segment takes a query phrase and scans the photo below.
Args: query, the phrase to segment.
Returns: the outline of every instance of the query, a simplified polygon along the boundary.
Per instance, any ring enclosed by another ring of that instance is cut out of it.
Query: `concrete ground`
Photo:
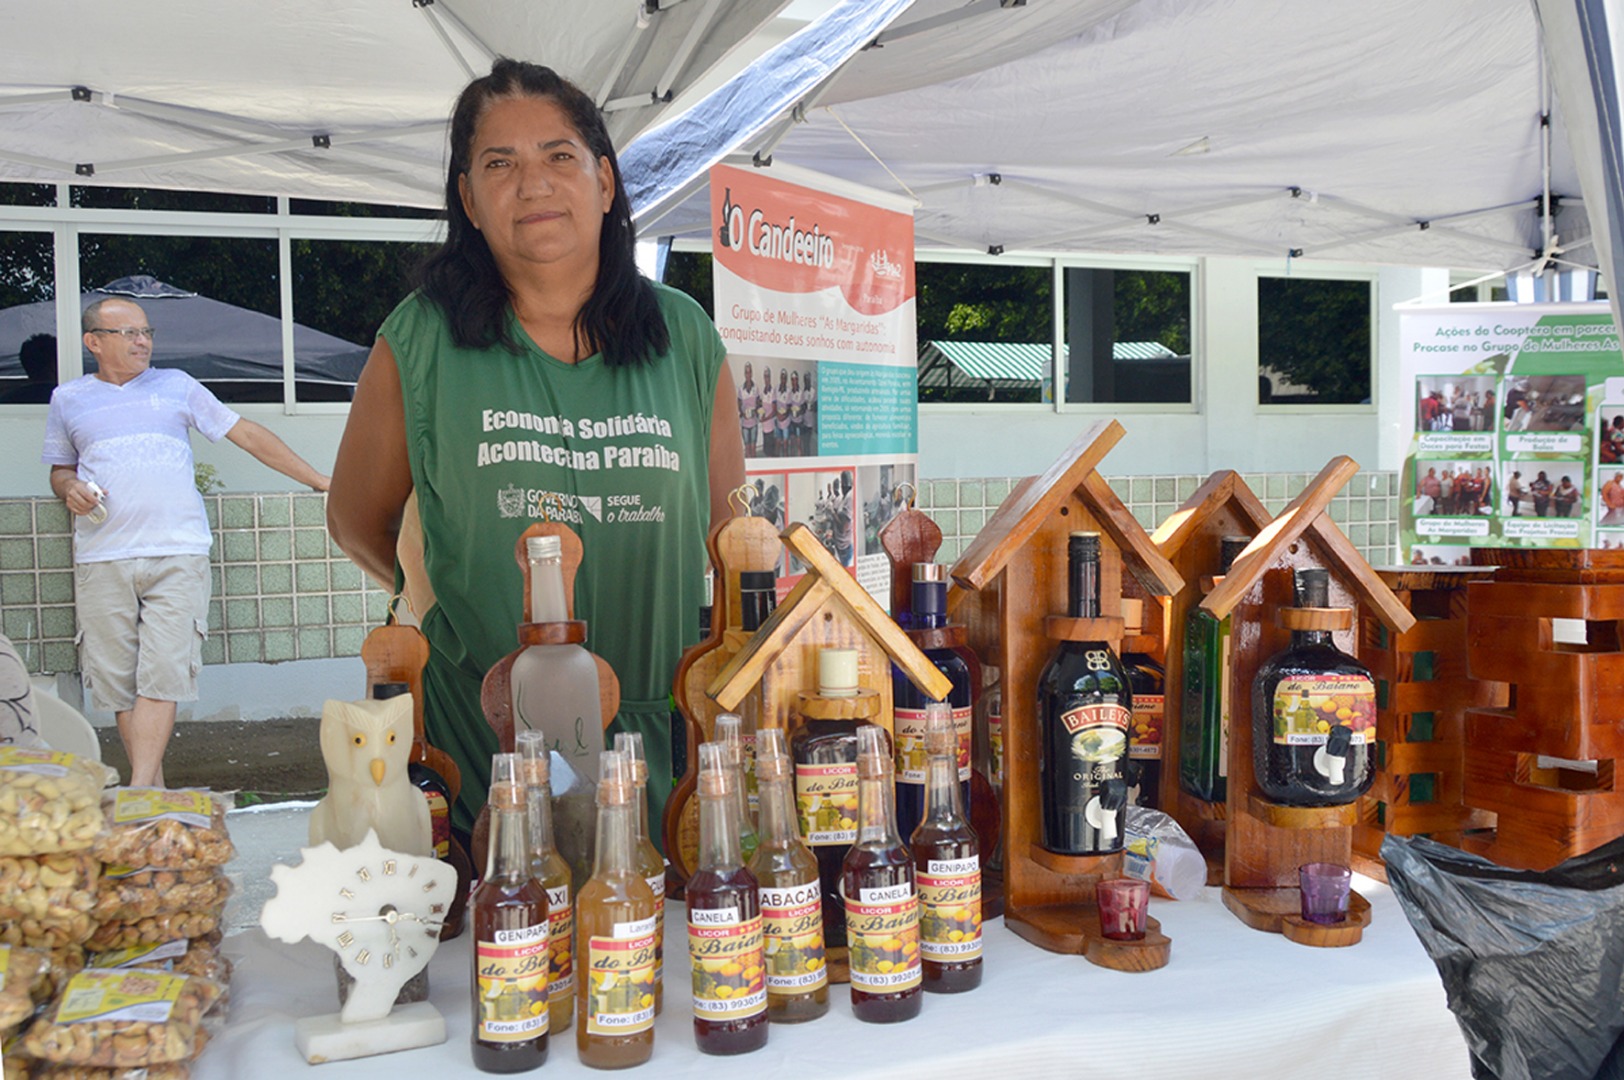
[[[327,787],[327,774],[321,759],[318,737],[319,717],[244,721],[199,721],[178,724],[165,756],[165,780],[170,787],[207,787],[217,791],[239,791],[238,806],[318,799]],[[128,760],[116,728],[97,728],[104,762],[119,769],[122,778],[128,780]]]

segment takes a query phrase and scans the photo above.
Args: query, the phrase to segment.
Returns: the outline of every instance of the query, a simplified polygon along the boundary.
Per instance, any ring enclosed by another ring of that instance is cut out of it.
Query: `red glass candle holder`
[[[1129,941],[1143,940],[1146,934],[1149,896],[1149,882],[1137,879],[1121,878],[1100,881],[1095,888],[1103,937],[1110,940]]]

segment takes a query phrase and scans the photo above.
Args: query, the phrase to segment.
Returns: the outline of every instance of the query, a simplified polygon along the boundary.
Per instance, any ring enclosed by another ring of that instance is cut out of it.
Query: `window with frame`
[[[1257,281],[1258,313],[1258,402],[1262,405],[1324,405],[1369,404],[1372,391],[1372,310],[1374,283],[1368,280],[1260,276]]]
[[[0,405],[46,405],[58,381],[58,369],[55,300],[55,265],[53,233],[39,231],[0,231]]]
[[[1038,403],[1051,398],[1053,352],[1053,271],[1050,265],[1020,265],[920,261],[915,266],[919,403]]]
[[[1193,401],[1192,364],[1192,272],[1177,270],[1069,267],[1064,270],[1064,344],[1062,358],[1067,403],[1139,403],[1188,404]]]
[[[432,244],[386,241],[294,239],[291,243],[293,288],[295,399],[299,401],[351,401],[356,383],[381,323],[410,290],[412,269],[430,252]]]

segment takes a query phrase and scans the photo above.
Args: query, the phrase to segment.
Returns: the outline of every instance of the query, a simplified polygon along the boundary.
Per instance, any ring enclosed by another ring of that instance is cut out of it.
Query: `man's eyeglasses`
[[[121,336],[128,341],[133,341],[144,337],[150,340],[155,338],[155,330],[151,327],[137,327],[135,328],[97,328],[89,331],[94,334],[108,334]]]

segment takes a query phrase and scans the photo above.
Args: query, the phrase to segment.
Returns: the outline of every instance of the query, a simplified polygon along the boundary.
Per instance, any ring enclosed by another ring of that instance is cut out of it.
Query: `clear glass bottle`
[[[739,840],[745,860],[753,856],[759,842],[754,815],[749,812],[744,781],[746,755],[742,729],[742,719],[738,714],[722,713],[715,719],[714,740],[720,745],[725,767],[734,769],[742,782],[731,789],[738,804]],[[754,774],[754,764],[752,759],[750,773]],[[754,759],[753,751],[748,757]]]
[[[1124,668],[1107,640],[1062,641],[1040,676],[1038,691],[1040,738],[1040,798],[1043,846],[1055,854],[1085,856],[1109,855],[1122,849],[1127,795],[1125,768],[1132,698]],[[1099,618],[1099,534],[1074,531],[1068,542],[1068,614],[1075,619]]]
[[[838,898],[841,872],[847,850],[857,836],[857,733],[874,725],[864,720],[802,718],[789,740],[795,768],[797,809],[801,834],[819,863],[822,893],[825,897]],[[823,649],[818,653],[819,698],[849,698],[858,696],[858,655],[855,649]],[[825,947],[832,949],[845,947],[845,908],[832,901],[823,905]]]
[[[1231,619],[1218,620],[1198,606],[1191,609],[1186,618],[1183,652],[1183,676],[1179,764],[1179,785],[1185,792],[1205,802],[1224,802],[1227,797],[1228,751],[1230,715],[1229,667]],[[1221,581],[1251,539],[1245,536],[1224,536],[1220,542],[1219,572],[1215,579]]]
[[[1367,791],[1375,778],[1376,693],[1369,669],[1336,647],[1330,630],[1292,630],[1290,647],[1262,663],[1253,680],[1253,739],[1255,772],[1258,785],[1269,800],[1292,806],[1327,806],[1348,804]],[[1329,605],[1329,575],[1325,569],[1299,569],[1295,578],[1297,608],[1326,609]]]
[[[882,730],[869,724],[858,732],[859,821],[857,838],[846,854],[842,868],[841,893],[845,905],[853,1013],[860,1020],[876,1023],[904,1021],[918,1016],[922,1005],[922,975],[919,938],[919,909],[912,853],[897,834],[891,759]]]
[[[828,1010],[829,995],[822,921],[823,898],[817,860],[801,840],[794,807],[794,771],[782,729],[768,728],[758,733],[757,770],[761,792],[759,845],[749,865],[758,883],[765,939],[767,1003],[771,1021],[795,1024],[823,1016]]]
[[[545,736],[538,731],[517,732],[515,739],[527,801],[527,820],[531,875],[547,892],[549,919],[548,1000],[551,1032],[565,1031],[572,1022],[574,1005],[574,905],[571,872],[555,845],[550,776],[550,754],[545,745]]]
[[[742,777],[726,762],[727,750],[721,743],[701,744],[696,794],[699,801],[700,837],[697,868],[685,890],[696,1043],[703,1053],[725,1055],[749,1052],[766,1045],[769,1027],[762,925],[756,877],[745,867],[738,840]]]
[[[932,700],[914,685],[902,670],[892,665],[897,817],[901,835],[910,835],[924,817],[926,778],[925,726],[927,709]],[[948,698],[962,743],[958,769],[961,780],[963,805],[970,806],[972,710],[971,668],[957,650],[946,646],[922,648],[925,655],[952,683]],[[947,593],[946,567],[933,563],[916,563],[912,568],[910,632],[935,630],[947,625],[946,601]]]
[[[583,1021],[575,1027],[579,1061],[594,1068],[622,1068],[642,1064],[652,1056],[655,1012],[655,897],[633,857],[634,820],[637,810],[637,798],[627,758],[616,751],[602,753],[597,794],[599,814],[594,872],[577,896],[577,932],[585,967],[577,979],[577,1011]]]
[[[526,803],[517,754],[494,754],[488,800],[491,811],[486,874],[471,898],[475,941],[472,987],[474,1021],[471,1039],[473,1063],[483,1072],[513,1073],[537,1068],[547,1059],[549,1024],[547,965],[549,926],[546,891],[531,876],[527,838]]]
[[[595,660],[580,644],[526,646],[515,659],[511,671],[514,731],[537,730],[547,735],[547,747],[566,759],[570,767],[566,775],[554,764],[556,811],[559,821],[558,846],[579,881],[583,879],[594,857],[591,824],[595,815],[590,775],[604,747],[598,671]],[[560,623],[569,619],[562,569],[562,542],[557,535],[529,537],[525,544],[529,563],[530,619],[531,623]],[[587,823],[588,828],[573,828],[574,823]]]
[[[615,735],[615,750],[623,754],[628,762],[636,796],[636,809],[634,817],[633,859],[655,897],[656,905],[654,991],[656,1016],[663,1008],[663,958],[665,907],[666,869],[664,858],[651,841],[647,809],[647,790],[648,770],[643,751],[641,733],[622,733]]]
[[[926,730],[928,774],[925,817],[910,837],[920,901],[920,949],[924,990],[939,993],[958,993],[979,987],[982,975],[980,840],[965,815],[957,766],[960,741],[950,707],[945,703],[932,703],[928,710]]]

